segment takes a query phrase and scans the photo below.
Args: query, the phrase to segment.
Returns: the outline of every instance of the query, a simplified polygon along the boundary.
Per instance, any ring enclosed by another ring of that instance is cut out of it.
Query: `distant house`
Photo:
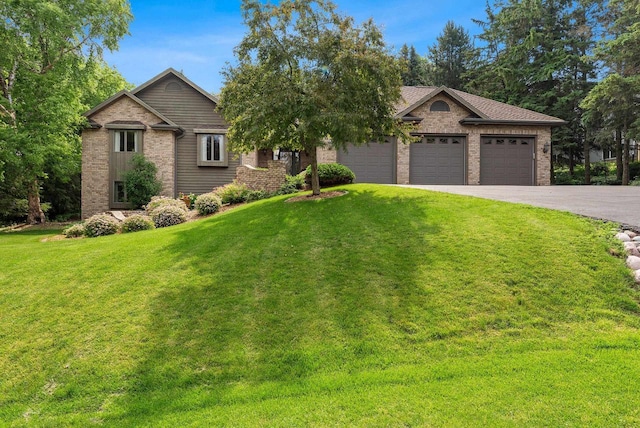
[[[82,214],[84,218],[99,212],[128,208],[122,175],[134,153],[142,153],[158,167],[158,174],[163,184],[162,195],[174,197],[181,193],[205,193],[216,187],[230,182],[236,177],[236,168],[241,165],[266,166],[267,161],[284,157],[292,163],[294,172],[305,167],[308,162],[306,154],[286,151],[259,150],[249,154],[234,155],[227,150],[226,134],[228,126],[217,110],[218,100],[175,70],[169,69],[131,91],[122,91],[85,113],[90,125],[82,133]],[[408,145],[391,138],[383,144],[374,143],[338,152],[330,148],[319,150],[319,162],[341,162],[355,171],[357,182],[432,184],[473,184],[550,185],[550,160],[551,128],[566,123],[560,119],[444,87],[402,87],[402,97],[397,106],[397,119],[415,124],[415,135],[420,137],[420,142]]]

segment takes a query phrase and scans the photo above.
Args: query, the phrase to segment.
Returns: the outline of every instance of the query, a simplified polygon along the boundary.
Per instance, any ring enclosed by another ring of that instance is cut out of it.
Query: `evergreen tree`
[[[405,43],[400,50],[400,58],[402,61],[404,67],[401,74],[403,85],[408,86],[418,86],[431,84],[428,75],[428,63],[426,59],[417,54],[414,45],[408,47]]]
[[[640,2],[636,0],[611,0],[599,17],[606,36],[596,49],[594,57],[604,62],[609,74],[592,89],[581,106],[587,109],[591,117],[600,119],[604,128],[611,135],[616,135],[616,151],[620,160],[618,164],[618,177],[623,184],[628,184],[630,178],[629,174],[630,148],[632,138],[640,138]]]
[[[487,5],[487,21],[476,21],[483,29],[480,39],[484,41],[478,66],[468,87],[473,92],[525,108],[562,118],[568,122],[568,126],[556,130],[553,135],[554,157],[561,159],[565,156],[571,169],[575,161],[583,156],[586,138],[580,103],[594,84],[597,69],[595,61],[588,56],[595,44],[596,13],[599,5],[597,1],[561,0],[510,0],[495,3],[495,11]]]
[[[430,79],[432,83],[437,86],[444,86],[456,89],[463,89],[466,83],[466,73],[468,72],[474,52],[468,33],[462,26],[458,26],[450,20],[445,26],[442,33],[438,36],[434,45],[430,47],[427,57],[432,66],[430,73]]]

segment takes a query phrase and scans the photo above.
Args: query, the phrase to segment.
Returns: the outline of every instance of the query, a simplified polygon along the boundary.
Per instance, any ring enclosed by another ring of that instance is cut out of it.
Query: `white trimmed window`
[[[198,151],[198,166],[228,166],[228,156],[226,146],[226,136],[222,133],[215,133],[197,133]]]

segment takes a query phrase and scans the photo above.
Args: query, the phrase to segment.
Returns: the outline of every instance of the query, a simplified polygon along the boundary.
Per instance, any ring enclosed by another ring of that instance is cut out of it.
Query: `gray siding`
[[[172,75],[168,75],[137,93],[135,95],[184,129],[184,136],[177,140],[177,163],[176,192],[191,193],[205,193],[210,191],[214,188],[231,182],[235,177],[236,167],[240,165],[240,160],[230,152],[228,167],[197,167],[197,142],[194,128],[228,128],[220,114],[214,111],[216,105],[189,85]]]

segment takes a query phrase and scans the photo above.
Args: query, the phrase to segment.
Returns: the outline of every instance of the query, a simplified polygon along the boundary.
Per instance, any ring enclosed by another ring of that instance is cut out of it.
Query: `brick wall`
[[[326,146],[322,148],[318,148],[317,153],[317,159],[318,163],[333,163],[337,162],[337,152],[332,147]]]
[[[550,153],[543,153],[543,146],[551,141],[551,127],[547,126],[482,125],[463,125],[458,122],[469,116],[469,112],[445,95],[438,95],[410,113],[411,115],[424,118],[416,128],[416,132],[434,134],[454,134],[467,136],[467,184],[474,185],[480,184],[480,138],[484,135],[498,135],[531,136],[535,137],[535,185],[550,185]],[[398,148],[398,183],[404,183],[405,176],[408,183],[409,171],[409,164],[408,145],[405,153],[399,141]],[[439,100],[445,101],[450,107],[450,112],[431,112],[430,107],[432,103]]]
[[[98,129],[85,129],[82,134],[82,200],[81,204],[82,218],[87,218],[94,214],[109,210],[109,190],[110,186],[109,167],[109,160],[112,147],[112,133],[103,125],[118,120],[128,120],[139,121],[147,125],[147,129],[143,131],[142,144],[144,155],[158,167],[158,178],[164,183],[160,194],[174,198],[175,172],[175,138],[173,132],[169,130],[153,130],[148,126],[161,122],[159,118],[142,107],[127,97],[123,97],[91,116],[91,120],[103,126]]]
[[[253,190],[264,190],[268,192],[273,192],[277,190],[285,183],[286,169],[286,165],[284,162],[271,160],[267,162],[268,169],[257,169],[252,166],[246,165],[241,166],[236,169],[236,180],[241,183],[245,184],[249,188]]]

